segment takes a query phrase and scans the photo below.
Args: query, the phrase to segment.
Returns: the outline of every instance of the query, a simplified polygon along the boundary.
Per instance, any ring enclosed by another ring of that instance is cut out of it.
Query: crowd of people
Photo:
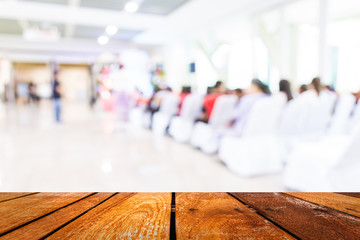
[[[237,98],[236,106],[234,107],[233,118],[227,123],[225,127],[229,128],[236,132],[240,135],[246,124],[250,112],[255,103],[264,98],[271,96],[272,94],[268,86],[258,79],[252,79],[250,86],[246,89],[239,89],[229,90],[222,81],[218,81],[212,86],[208,87],[207,93],[203,98],[202,108],[194,122],[201,122],[208,123],[213,111],[217,99],[224,95],[235,95]],[[191,93],[192,88],[188,86],[184,86],[180,94],[173,93],[172,89],[168,87],[156,88],[151,98],[146,101],[137,94],[137,105],[146,103],[146,111],[150,113],[151,117],[160,110],[161,102],[168,92],[178,96],[179,101],[177,113],[178,117],[181,113],[181,109],[184,101]],[[337,93],[330,87],[322,84],[320,78],[316,77],[309,84],[305,84],[300,86],[297,91],[293,93],[291,83],[285,79],[280,79],[278,91],[283,94],[288,102],[305,93],[309,95],[313,95],[320,96],[320,92],[330,92]],[[360,95],[360,91],[354,94],[358,101]],[[150,129],[152,123],[150,121]]]
[[[354,93],[338,94],[332,87],[323,85],[320,78],[316,77],[309,84],[301,85],[296,91],[292,91],[291,83],[285,79],[279,81],[278,89],[272,93],[267,85],[258,79],[253,79],[248,88],[229,90],[222,81],[218,81],[212,86],[208,88],[207,94],[203,95],[192,93],[190,88],[184,88],[180,94],[176,94],[169,88],[165,87],[158,89],[146,104],[146,108],[135,108],[134,111],[141,112],[135,118],[143,120],[152,115],[152,122],[141,122],[142,126],[150,127],[155,135],[162,134],[167,134],[179,143],[187,143],[207,154],[217,154],[220,159],[233,172],[246,177],[279,172],[283,169],[286,174],[292,169],[296,169],[298,163],[305,168],[312,164],[307,163],[303,164],[300,156],[303,150],[302,146],[308,147],[331,143],[340,144],[338,148],[344,154],[352,150],[343,144],[359,139],[354,137],[360,129],[360,108],[359,103],[360,91]],[[177,111],[167,112],[163,110],[163,106],[168,104],[169,95],[178,99],[175,105]],[[293,184],[291,178],[285,182],[287,187],[304,190],[311,189],[311,183],[303,188]],[[306,150],[306,156],[318,157],[316,150]],[[336,161],[346,160],[349,156],[339,156]],[[192,119],[187,116],[189,112],[196,113]],[[329,164],[319,160],[314,165]],[[350,152],[352,158],[358,158],[356,153]],[[200,107],[189,108],[192,104]],[[291,164],[295,168],[288,168]],[[356,146],[356,143],[348,146]],[[348,173],[342,173],[344,177]],[[318,185],[322,181],[317,181]]]
[[[264,98],[268,97],[272,94],[268,86],[258,79],[252,79],[250,86],[246,89],[235,89],[231,90],[226,88],[224,82],[218,81],[212,86],[208,87],[207,92],[203,97],[202,107],[197,116],[194,122],[199,122],[208,123],[211,118],[216,101],[222,96],[227,95],[233,95],[237,97],[235,105],[232,119],[226,123],[225,127],[233,130],[240,135],[246,124],[248,116],[255,103]],[[162,101],[167,94],[170,93],[178,98],[178,107],[175,115],[180,116],[184,101],[188,96],[192,94],[192,88],[189,86],[183,86],[179,94],[174,93],[170,87],[166,86],[155,87],[152,97],[146,99],[138,89],[132,96],[136,106],[142,105],[146,105],[146,110],[150,115],[150,129],[152,125],[152,118],[154,114],[160,111]],[[322,84],[320,78],[316,77],[308,84],[304,84],[299,87],[296,92],[292,91],[291,83],[285,79],[280,79],[278,91],[286,96],[287,101],[291,101],[295,98],[303,94],[320,96],[320,92],[331,92],[337,94],[333,88]],[[31,83],[19,85],[18,90],[18,95],[23,98],[26,103],[31,103],[38,104],[40,100],[37,90],[37,84]],[[60,122],[60,114],[61,110],[60,103],[61,94],[59,81],[57,79],[57,74],[55,72],[52,87],[52,97],[54,101],[55,117],[56,121]],[[360,98],[360,91],[353,93],[357,103]]]

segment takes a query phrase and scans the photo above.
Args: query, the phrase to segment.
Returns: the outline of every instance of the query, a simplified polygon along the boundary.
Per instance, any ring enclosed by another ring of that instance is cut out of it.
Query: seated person
[[[30,82],[28,86],[29,99],[28,100],[29,103],[32,102],[36,104],[38,104],[40,100],[40,98],[37,93],[37,86],[32,82]]]
[[[284,79],[282,79],[279,83],[279,91],[284,93],[286,95],[287,99],[287,101],[291,101],[293,98],[291,90],[291,85],[289,81]]]
[[[318,77],[317,77],[312,80],[312,81],[307,87],[308,90],[311,90],[316,92],[317,96],[320,96],[321,91],[324,90],[323,86],[321,82],[321,79]]]
[[[299,87],[298,92],[300,94],[301,94],[307,91],[308,89],[306,84],[303,84]]]
[[[358,103],[360,98],[360,91],[359,91],[355,93],[352,93],[354,96],[356,100],[356,103]]]
[[[242,89],[238,88],[234,90],[234,93],[237,97],[238,101],[238,103],[245,94],[245,91]]]
[[[202,115],[200,118],[195,121],[199,122],[198,121],[207,123],[209,121],[215,102],[217,99],[219,97],[225,94],[227,90],[224,85],[223,82],[219,81],[217,81],[215,85],[211,90],[211,93],[206,96],[205,97],[203,103]]]
[[[147,107],[147,111],[150,112],[151,119],[150,122],[150,128],[152,128],[152,119],[154,114],[160,110],[160,106],[163,99],[165,95],[169,92],[171,92],[171,88],[167,87],[161,87],[163,88],[156,87],[152,96],[150,99],[150,100]]]
[[[183,86],[182,89],[181,93],[179,95],[180,100],[179,105],[179,109],[177,114],[178,116],[180,115],[183,103],[186,97],[191,94],[191,87],[189,86]]]
[[[228,123],[228,131],[225,131],[234,135],[241,135],[243,130],[245,126],[250,112],[255,103],[259,100],[265,97],[268,97],[271,93],[267,85],[266,85],[257,79],[253,79],[251,85],[249,88],[245,90],[245,94],[240,100],[238,104],[234,113],[234,119]]]

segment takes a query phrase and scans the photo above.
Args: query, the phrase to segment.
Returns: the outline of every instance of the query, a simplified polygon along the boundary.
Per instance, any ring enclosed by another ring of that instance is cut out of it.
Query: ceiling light
[[[118,31],[118,30],[117,26],[113,25],[110,25],[106,27],[106,33],[111,36],[111,35],[115,35]]]
[[[125,10],[126,11],[130,13],[134,13],[138,10],[139,6],[140,5],[136,2],[131,1],[126,3],[124,8]]]
[[[106,45],[108,43],[109,39],[107,36],[99,36],[97,40],[100,45]]]
[[[102,171],[106,173],[110,173],[112,171],[112,167],[111,164],[105,163],[106,164],[102,164],[101,169],[102,167]]]

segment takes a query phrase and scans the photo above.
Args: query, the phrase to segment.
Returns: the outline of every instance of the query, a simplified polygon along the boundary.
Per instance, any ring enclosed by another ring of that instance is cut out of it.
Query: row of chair
[[[284,95],[280,93],[260,100],[252,107],[245,128],[240,136],[233,135],[231,129],[225,129],[226,123],[233,119],[237,99],[234,95],[223,95],[217,99],[208,124],[200,122],[194,123],[201,110],[203,98],[199,95],[192,94],[185,98],[180,115],[176,117],[179,102],[178,98],[170,92],[163,98],[159,112],[155,113],[152,119],[152,128],[155,134],[164,134],[168,132],[177,142],[188,143],[208,154],[213,154],[217,152],[220,158],[230,170],[244,177],[249,177],[280,172],[284,171],[284,185],[291,189],[303,191],[360,191],[360,178],[357,173],[360,169],[360,152],[358,148],[360,141],[360,132],[355,130],[357,125],[360,121],[360,103],[355,108],[355,98],[348,93],[337,98],[335,94],[328,92],[323,92],[318,96],[310,90],[287,103]],[[151,121],[150,114],[138,107],[130,112],[130,120],[148,127]]]

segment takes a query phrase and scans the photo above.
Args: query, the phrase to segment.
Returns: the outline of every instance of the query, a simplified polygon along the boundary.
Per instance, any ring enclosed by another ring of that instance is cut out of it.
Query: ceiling
[[[152,14],[161,15],[167,15],[174,11],[179,7],[190,0],[144,0],[141,4],[139,8],[138,13]],[[129,0],[80,0],[78,4],[79,7],[86,7],[91,8],[112,10],[121,11],[123,10],[125,5]],[[52,4],[65,5],[71,5],[71,1],[67,0],[17,0],[23,2],[32,2]]]
[[[42,21],[33,16],[18,16],[15,14],[6,18],[0,15],[0,34],[18,35],[22,35],[24,28],[33,27],[37,27],[41,29],[44,24],[58,29],[60,36],[68,38],[76,38],[80,39],[84,38],[91,39],[95,39],[105,33],[105,26],[94,26],[91,20],[88,24],[81,22],[71,21],[71,16],[58,20],[49,18]],[[96,15],[105,14],[102,10],[121,13],[124,14],[124,7],[128,0],[44,0],[1,0],[20,8],[26,8],[29,6],[36,6],[41,7],[45,10],[50,10],[45,12],[53,12],[60,9],[65,10],[70,8],[73,10],[89,9],[99,13]],[[189,1],[190,0],[143,0],[137,12],[134,16],[142,14],[165,17]],[[120,28],[116,35],[112,37],[112,39],[122,41],[130,41],[137,35],[146,30],[146,26],[142,27],[140,26],[135,29],[124,29]],[[107,24],[113,24],[110,20]]]
[[[62,56],[66,59],[76,59],[81,62],[86,57],[91,60],[100,53],[105,51],[118,53],[122,48],[135,47],[152,50],[167,43],[198,32],[206,30],[230,17],[243,15],[250,12],[259,11],[291,0],[142,0],[138,11],[132,14],[124,11],[124,5],[129,0],[0,0],[0,58],[5,55],[14,59],[20,58],[32,60],[37,59],[41,60],[52,59]],[[33,27],[41,29],[57,29],[61,37],[56,41],[29,41],[23,39],[23,30]],[[110,36],[110,41],[106,46],[100,46],[97,42],[97,38],[104,33],[107,25],[116,25],[119,30],[114,36]]]

